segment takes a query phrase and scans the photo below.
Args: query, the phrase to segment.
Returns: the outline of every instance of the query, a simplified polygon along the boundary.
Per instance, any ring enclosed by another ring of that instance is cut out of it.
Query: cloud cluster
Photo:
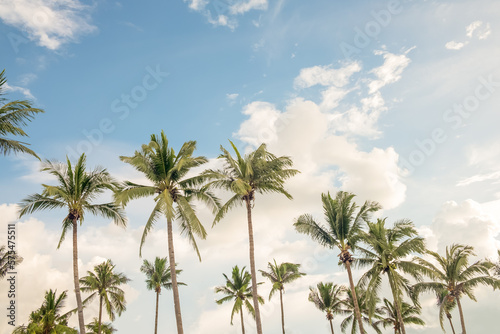
[[[445,44],[445,47],[450,50],[459,50],[466,46],[472,39],[476,39],[483,40],[487,39],[491,33],[491,28],[490,23],[485,23],[479,20],[472,23],[465,27],[467,40],[460,42],[454,41],[450,41]]]
[[[65,43],[75,41],[80,35],[89,34],[97,29],[90,23],[89,6],[84,5],[77,0],[17,0],[15,1],[4,1],[0,2],[0,17],[5,23],[15,27],[25,32],[31,40],[37,41],[37,44],[52,50],[58,49]]]

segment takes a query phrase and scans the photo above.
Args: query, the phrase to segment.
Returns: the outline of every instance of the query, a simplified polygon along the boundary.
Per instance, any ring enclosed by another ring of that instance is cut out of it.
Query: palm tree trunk
[[[332,320],[329,320],[330,324],[330,326],[332,334],[334,334],[334,332]]]
[[[251,204],[250,199],[246,199],[246,203],[248,223],[249,243],[250,262],[252,281],[252,291],[254,308],[255,312],[255,316],[257,331],[258,334],[262,334],[262,329],[260,312],[259,307],[257,287],[256,272],[255,264],[254,247],[253,231],[251,211]]]
[[[103,299],[101,294],[99,297],[99,312],[98,329],[98,334],[101,334],[101,330],[102,316],[102,305]]]
[[[83,311],[83,306],[81,296],[79,283],[78,260],[77,234],[77,219],[73,219],[72,223],[73,235],[73,264],[74,282],[77,305],[78,320],[79,324],[80,334],[85,334],[85,325]]]
[[[462,329],[462,334],[466,334],[466,331],[464,318],[462,308],[460,301],[460,298],[457,296],[456,298],[457,304],[459,311],[460,318]]]
[[[447,313],[447,317],[449,321],[450,325],[452,329],[452,333],[455,334],[455,332],[453,324],[451,318],[451,314],[449,317]]]
[[[155,323],[155,330],[154,334],[157,334],[158,318],[158,313],[159,297],[159,291],[157,291],[156,294],[156,306]]]
[[[390,269],[387,273],[394,300],[394,307],[396,310],[397,317],[401,334],[406,334],[405,328],[404,325],[401,314],[400,306],[398,295],[393,281],[393,277]]]
[[[244,322],[243,315],[243,308],[242,306],[240,310],[241,322],[242,330],[242,334],[245,334]]]
[[[173,238],[172,223],[171,219],[167,218],[167,225],[168,247],[171,275],[172,289],[173,293],[175,314],[176,317],[177,331],[178,334],[183,334],[183,329],[181,313],[179,294],[176,274],[175,261]]]
[[[283,334],[285,334],[284,319],[284,311],[283,300],[282,291],[280,288],[280,295],[281,311],[282,328],[282,330]]]
[[[359,325],[360,333],[363,334],[365,333],[362,322],[361,313],[359,307],[354,284],[352,276],[351,268],[350,263],[349,261],[345,261],[344,264],[347,270],[349,281],[351,292],[352,294],[355,313],[356,318]]]

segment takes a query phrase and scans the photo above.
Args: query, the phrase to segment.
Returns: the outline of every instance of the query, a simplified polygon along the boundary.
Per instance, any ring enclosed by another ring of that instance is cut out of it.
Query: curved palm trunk
[[[281,311],[282,328],[282,330],[283,334],[285,334],[284,319],[284,311],[283,300],[282,291],[280,288],[280,295]]]
[[[78,260],[77,236],[77,219],[73,219],[72,223],[73,235],[73,264],[74,282],[77,305],[78,320],[79,324],[80,334],[85,334],[85,327],[83,311],[83,306],[81,296],[79,283]]]
[[[257,287],[256,273],[254,253],[254,246],[253,231],[251,211],[251,204],[249,199],[245,199],[246,203],[248,223],[249,243],[250,262],[252,282],[252,291],[254,308],[255,312],[255,316],[257,331],[258,334],[262,334],[262,329],[260,312],[259,307]]]
[[[457,296],[456,298],[457,304],[459,311],[460,318],[462,329],[462,334],[466,334],[466,331],[464,318],[462,308],[460,301],[460,298]]]
[[[397,317],[399,324],[400,333],[402,334],[406,334],[405,328],[404,325],[401,314],[399,299],[397,294],[392,275],[391,271],[390,269],[387,273],[394,300],[394,307],[396,310]]]
[[[451,314],[447,313],[447,317],[449,321],[450,325],[452,329],[452,333],[455,334],[455,332],[453,324],[451,318]]]
[[[354,284],[352,276],[351,267],[349,260],[348,260],[344,262],[348,275],[350,287],[353,299],[353,301],[355,312],[355,316],[359,325],[360,333],[362,334],[366,333],[364,330],[362,322],[361,313],[359,307]]]
[[[240,310],[241,322],[242,330],[242,334],[245,334],[244,320],[243,317],[243,306]]]
[[[332,320],[329,320],[330,324],[330,326],[332,334],[334,334],[334,332]]]
[[[101,295],[100,294],[99,301],[99,312],[98,329],[98,334],[102,333],[101,332],[102,315],[102,305],[103,299]]]
[[[183,334],[183,329],[181,313],[180,303],[176,273],[175,263],[174,248],[173,241],[172,220],[167,218],[167,226],[168,246],[169,258],[171,274],[172,288],[174,301],[175,317],[176,315],[177,333],[179,334]]]
[[[156,292],[156,305],[155,322],[155,329],[154,333],[157,334],[158,318],[158,313],[159,297],[159,293],[161,292],[157,291]]]

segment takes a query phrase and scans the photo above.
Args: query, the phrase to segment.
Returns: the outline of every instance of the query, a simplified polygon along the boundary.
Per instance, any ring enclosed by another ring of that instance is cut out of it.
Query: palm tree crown
[[[337,314],[342,313],[342,308],[343,302],[342,297],[346,290],[344,286],[334,284],[331,282],[325,283],[321,282],[317,284],[317,289],[311,287],[308,299],[311,302],[320,310],[326,313],[326,317],[330,324],[332,334],[334,334],[333,325],[332,320],[334,319],[334,315]]]
[[[401,327],[398,318],[397,312],[393,303],[391,303],[388,299],[384,298],[384,305],[380,308],[385,314],[385,318],[377,321],[376,324],[382,324],[384,328],[392,326],[395,334],[401,333]],[[411,324],[423,326],[426,324],[419,316],[421,313],[421,309],[418,307],[409,304],[405,302],[401,302],[401,316],[404,324]]]
[[[7,250],[6,246],[2,245],[1,247],[0,245],[0,279],[2,279],[6,275],[8,271],[13,271],[15,266],[19,265],[22,262],[23,258],[21,257],[15,252]]]
[[[6,155],[11,152],[18,153],[18,152],[30,154],[38,158],[35,152],[28,148],[27,143],[11,139],[4,137],[9,135],[26,137],[28,136],[22,128],[28,124],[27,123],[33,119],[35,114],[45,112],[41,109],[33,108],[30,101],[22,100],[16,100],[5,103],[6,99],[3,97],[4,91],[7,87],[7,81],[5,77],[5,70],[0,71],[0,154]]]

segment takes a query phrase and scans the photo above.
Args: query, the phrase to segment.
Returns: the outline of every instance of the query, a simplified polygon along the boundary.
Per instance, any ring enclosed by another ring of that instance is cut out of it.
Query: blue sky
[[[230,138],[244,151],[265,141],[273,153],[291,156],[301,174],[289,182],[293,203],[275,196],[256,199],[256,241],[262,248],[257,255],[257,266],[263,269],[270,260],[305,262],[308,276],[287,291],[289,333],[306,333],[310,326],[327,331],[327,324],[320,312],[307,302],[308,287],[324,279],[346,284],[346,276],[336,265],[335,254],[321,255],[313,242],[294,232],[291,224],[298,215],[309,212],[321,219],[320,193],[344,189],[358,194],[358,201],[377,200],[384,206],[383,217],[412,219],[432,249],[441,251],[453,241],[474,245],[479,256],[494,256],[499,245],[500,215],[500,138],[498,134],[500,93],[498,4],[495,0],[473,1],[388,1],[196,0],[151,2],[17,0],[13,3],[0,3],[1,69],[6,68],[9,99],[29,99],[46,111],[27,126],[31,147],[44,158],[62,160],[86,151],[90,166],[104,165],[119,179],[141,180],[141,176],[118,160],[118,155],[130,155],[154,133],[164,130],[175,148],[188,140],[198,140],[198,154],[208,156],[213,167],[221,144],[227,146]],[[205,257],[200,264],[183,238],[177,238],[178,259],[184,270],[181,278],[190,285],[181,291],[183,314],[190,333],[236,333],[240,326],[229,326],[229,306],[215,306],[213,287],[223,283],[222,272],[229,273],[233,265],[247,266],[246,239],[243,210],[235,211],[199,244]],[[81,273],[108,257],[133,279],[128,288],[129,310],[114,323],[121,333],[152,330],[153,294],[145,289],[138,256],[139,235],[151,209],[151,200],[140,200],[127,207],[129,226],[124,232],[102,219],[88,219],[81,230]],[[50,212],[20,220],[20,250],[26,254],[20,272],[21,323],[40,302],[46,288],[71,289],[70,242],[60,251],[55,248],[63,212]],[[26,195],[40,191],[40,182],[50,182],[35,159],[20,155],[0,158],[0,222],[15,221],[16,204]],[[466,302],[468,323],[485,331],[495,328],[490,318],[500,310],[487,290],[478,291],[479,303]],[[165,227],[159,223],[145,251],[146,258],[166,254]],[[170,292],[162,293],[160,331],[174,333]],[[411,333],[435,333],[439,324],[431,297],[423,304],[427,329],[410,328]],[[277,332],[280,314],[270,306],[264,320],[265,331]],[[199,212],[208,228],[212,219],[203,207]],[[36,279],[28,278],[34,270],[42,272]],[[2,322],[0,334],[9,332]],[[266,296],[268,287],[264,284],[261,294]],[[6,233],[0,230],[0,244]]]

